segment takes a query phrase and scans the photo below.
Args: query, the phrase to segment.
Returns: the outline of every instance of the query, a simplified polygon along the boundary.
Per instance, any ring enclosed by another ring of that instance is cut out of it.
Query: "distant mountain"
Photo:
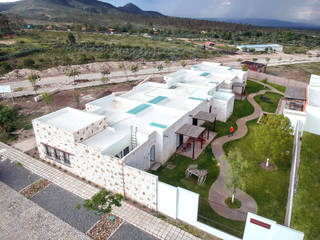
[[[144,11],[132,3],[129,3],[122,7],[119,7],[118,9],[128,13],[137,14],[145,14],[155,16],[164,16],[161,13],[153,11]]]
[[[34,20],[45,21],[79,23],[91,23],[91,24],[111,22],[115,17],[120,21],[130,20],[130,14],[132,18],[133,15],[150,16],[154,17],[163,15],[157,12],[148,11],[144,11],[131,3],[119,8],[104,2],[96,0],[23,0],[12,3],[0,3],[0,12],[9,15],[18,15],[27,20]]]
[[[320,30],[320,25],[317,25],[305,23],[301,23],[286,21],[277,20],[273,19],[269,19],[249,18],[245,18],[241,19],[235,18],[207,18],[202,20],[219,21],[241,24],[248,24],[261,27],[267,27],[284,28],[305,29],[311,29]]]
[[[211,31],[212,29],[226,31],[224,30],[234,31],[254,29],[255,27],[248,25],[193,19],[189,18],[169,17],[157,12],[149,11],[144,11],[132,3],[119,8],[104,2],[96,0],[23,0],[12,3],[0,3],[0,12],[12,19],[22,19],[25,23],[38,24],[87,24],[94,25],[115,26],[119,25],[132,24],[136,27],[144,27],[151,24],[157,27],[170,28],[189,29],[203,31],[201,30]]]

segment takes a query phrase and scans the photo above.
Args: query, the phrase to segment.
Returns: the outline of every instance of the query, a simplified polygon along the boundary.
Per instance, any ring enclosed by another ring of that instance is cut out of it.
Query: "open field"
[[[211,50],[202,50],[199,46],[180,40],[154,36],[150,38],[134,35],[112,35],[101,33],[87,33],[77,32],[73,33],[76,41],[74,44],[67,43],[67,38],[68,32],[48,31],[39,31],[33,30],[24,33],[15,39],[15,43],[10,45],[0,44],[0,60],[5,61],[0,64],[0,73],[5,73],[18,68],[23,68],[44,69],[57,66],[64,65],[82,64],[103,61],[119,60],[138,61],[142,62],[147,61],[167,60],[172,61],[184,59],[203,58],[210,58],[219,55],[217,51]],[[5,62],[10,65],[4,65]]]
[[[285,65],[268,67],[267,69],[267,73],[270,74],[281,77],[297,80],[297,81],[308,82],[311,74],[315,74],[320,75],[320,62],[316,62],[312,63],[307,63],[299,64]]]
[[[299,179],[297,191],[294,200],[292,214],[293,212],[291,226],[296,229],[304,232],[305,236],[304,240],[309,240],[320,239],[320,203],[319,205],[320,193],[319,189],[320,183],[320,177],[319,173],[320,159],[320,154],[319,156],[320,148],[319,142],[320,140],[320,136],[305,132],[303,136],[301,152],[301,156],[299,172]]]

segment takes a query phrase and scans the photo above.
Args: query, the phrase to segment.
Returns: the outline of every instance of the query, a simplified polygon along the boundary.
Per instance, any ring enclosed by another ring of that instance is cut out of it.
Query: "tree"
[[[164,68],[162,64],[159,64],[157,67],[157,68],[160,73],[163,69]]]
[[[76,69],[71,69],[71,70],[67,72],[66,76],[70,78],[73,78],[73,84],[74,84],[77,77],[79,76],[80,72]]]
[[[270,162],[274,159],[283,157],[286,151],[291,148],[292,141],[292,136],[293,130],[289,119],[283,115],[268,114],[268,115],[261,118],[260,123],[255,133],[255,142],[253,143],[253,147],[256,153],[262,157],[266,159],[266,167],[268,167]]]
[[[19,117],[19,113],[17,109],[11,107],[6,105],[0,104],[0,126],[1,130],[7,133],[8,133],[15,130],[16,126],[16,123]]]
[[[36,92],[34,93],[38,93],[35,91],[37,90],[37,86],[36,84],[39,79],[40,81],[40,76],[38,74],[34,73],[33,73],[29,75],[28,78],[28,79],[32,86],[34,91]]]
[[[74,89],[73,94],[74,99],[76,103],[77,108],[80,108],[80,92],[79,91]]]
[[[102,83],[106,84],[109,80],[109,78],[107,76],[111,74],[111,71],[107,68],[105,69],[101,72],[102,76],[101,80],[102,82]]]
[[[122,64],[119,64],[119,69],[123,71],[124,71],[124,72],[126,76],[127,81],[128,81],[128,77],[126,67],[124,63],[120,63]]]
[[[106,214],[111,212],[113,206],[121,206],[121,202],[123,198],[120,194],[111,194],[111,192],[105,190],[101,190],[100,192],[96,194],[90,199],[85,200],[82,206],[88,210],[92,210],[96,212],[96,214]]]
[[[139,69],[138,65],[132,65],[130,69],[131,71],[135,76],[136,78],[136,74],[139,70]]]
[[[76,42],[76,40],[74,36],[70,31],[67,36],[67,38],[66,42],[69,44],[75,44]]]
[[[229,152],[227,156],[223,156],[222,160],[227,162],[228,166],[227,170],[226,183],[226,188],[230,190],[232,194],[232,198],[231,202],[234,203],[235,196],[236,192],[236,189],[239,188],[245,191],[246,186],[245,177],[247,172],[248,165],[247,161],[243,159],[241,152],[238,148],[235,148],[235,149]]]
[[[183,68],[186,67],[187,64],[186,61],[182,60],[180,63]]]
[[[242,64],[241,67],[242,67],[242,71],[248,71],[248,66],[244,64]]]
[[[46,92],[45,92],[41,94],[41,97],[43,101],[44,101],[47,106],[49,111],[53,110],[52,109],[52,103],[54,98],[53,94]]]

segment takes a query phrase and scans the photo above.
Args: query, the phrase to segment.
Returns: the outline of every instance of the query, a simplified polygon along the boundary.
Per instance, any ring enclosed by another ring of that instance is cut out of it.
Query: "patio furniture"
[[[191,177],[193,175],[197,177],[198,179],[198,185],[200,185],[204,183],[206,179],[208,172],[208,170],[202,169],[198,169],[198,165],[194,164],[196,165],[189,165],[187,169],[186,170],[186,177]]]

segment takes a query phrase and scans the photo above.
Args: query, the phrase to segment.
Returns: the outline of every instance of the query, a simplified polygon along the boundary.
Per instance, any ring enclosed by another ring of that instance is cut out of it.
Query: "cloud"
[[[159,11],[164,14],[172,16],[202,18],[263,18],[296,21],[306,21],[318,24],[320,21],[320,0],[200,0],[198,1],[192,0],[117,0],[103,0],[118,6],[123,5],[131,1],[143,9]]]
[[[232,4],[230,0],[222,0],[221,5],[226,6],[230,6]]]

